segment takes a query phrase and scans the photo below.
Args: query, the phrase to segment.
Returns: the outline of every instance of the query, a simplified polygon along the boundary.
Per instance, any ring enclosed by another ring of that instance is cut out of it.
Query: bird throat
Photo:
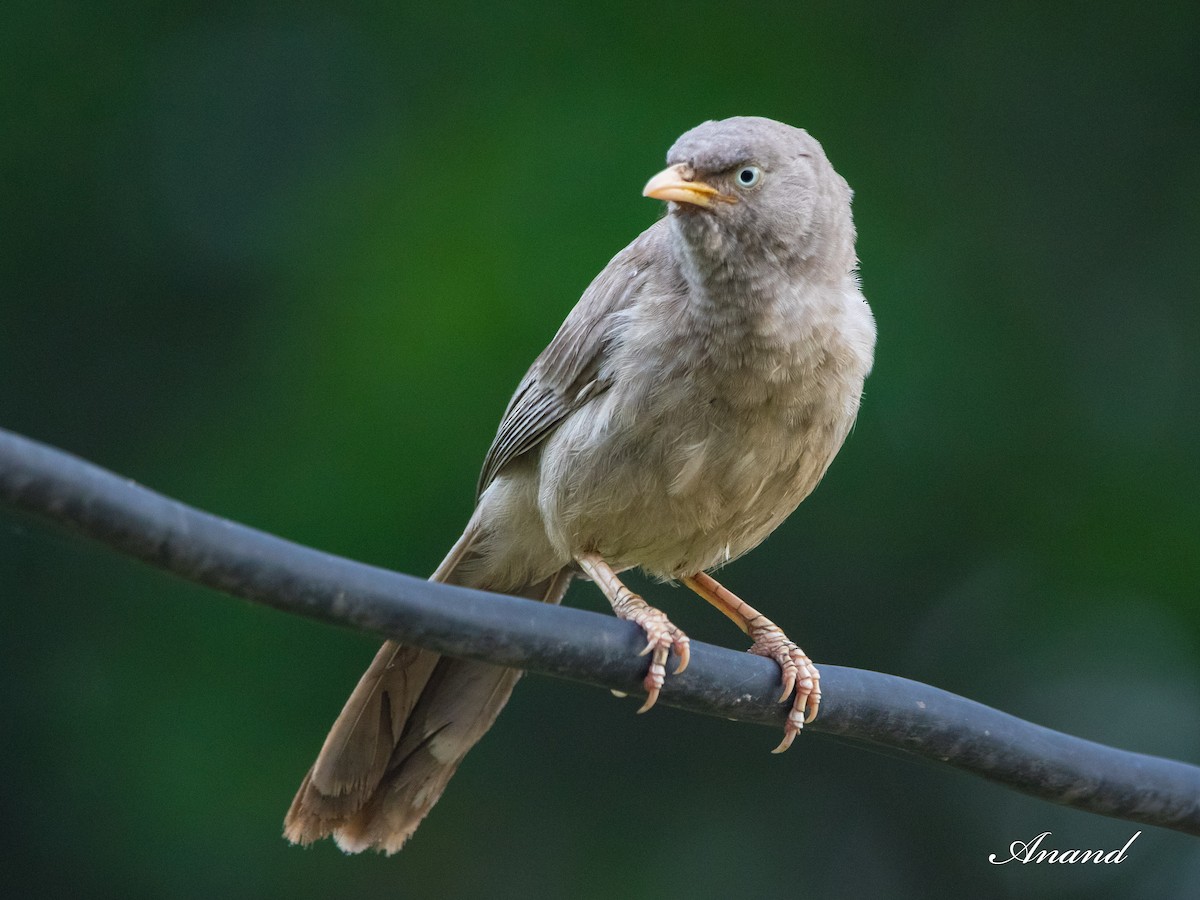
[[[754,329],[756,321],[767,312],[778,292],[778,284],[789,276],[779,265],[779,259],[756,251],[753,244],[706,212],[674,213],[671,218],[672,243],[680,270],[690,289],[689,306],[692,312],[730,340],[739,340]]]

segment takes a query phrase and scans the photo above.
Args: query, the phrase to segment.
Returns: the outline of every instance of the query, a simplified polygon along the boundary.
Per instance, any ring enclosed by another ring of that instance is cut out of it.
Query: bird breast
[[[855,286],[794,291],[755,316],[715,316],[664,294],[630,308],[615,333],[604,375],[612,382],[609,389],[568,418],[547,441],[540,463],[539,504],[550,541],[565,556],[594,550],[619,569],[637,566],[660,578],[675,578],[712,568],[751,550],[782,522],[818,483],[854,422],[874,346],[874,320]]]

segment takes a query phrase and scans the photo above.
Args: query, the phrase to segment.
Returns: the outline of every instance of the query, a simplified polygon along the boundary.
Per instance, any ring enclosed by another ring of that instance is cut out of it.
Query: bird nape
[[[772,622],[715,580],[709,572],[754,548],[817,486],[856,418],[875,343],[875,323],[859,287],[850,189],[806,131],[764,118],[740,117],[704,123],[680,136],[667,155],[668,168],[651,179],[644,194],[667,202],[667,215],[642,233],[600,272],[516,389],[483,466],[474,514],[432,579],[557,604],[575,576],[593,580],[620,617],[637,623],[646,634],[645,710],[655,705],[672,651],[681,672],[688,662],[688,636],[622,583],[619,573],[636,567],[659,579],[680,581],[732,619],[751,638],[751,651],[779,662],[783,701],[791,704],[780,752],[819,711],[820,675],[806,654]],[[285,837],[304,845],[331,834],[346,852],[399,850],[434,804],[467,752],[492,725],[521,672],[388,642],[384,644],[343,708],[286,815]]]

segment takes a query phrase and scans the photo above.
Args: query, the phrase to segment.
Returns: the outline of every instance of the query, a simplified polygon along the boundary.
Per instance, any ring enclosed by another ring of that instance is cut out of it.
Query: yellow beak
[[[652,177],[643,189],[643,196],[660,200],[687,203],[707,208],[712,206],[717,200],[727,200],[715,188],[705,182],[690,180],[684,177],[685,165],[679,164],[668,168]]]

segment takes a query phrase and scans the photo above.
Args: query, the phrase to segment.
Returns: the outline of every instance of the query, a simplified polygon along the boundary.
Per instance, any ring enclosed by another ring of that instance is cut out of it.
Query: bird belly
[[[849,403],[841,390],[782,390],[767,384],[720,386],[682,378],[661,380],[636,398],[619,385],[567,419],[548,440],[541,457],[539,502],[550,543],[564,553],[597,552],[618,569],[638,567],[659,578],[675,578],[720,566],[750,550],[768,536],[816,486],[840,446],[857,408],[857,392]]]

